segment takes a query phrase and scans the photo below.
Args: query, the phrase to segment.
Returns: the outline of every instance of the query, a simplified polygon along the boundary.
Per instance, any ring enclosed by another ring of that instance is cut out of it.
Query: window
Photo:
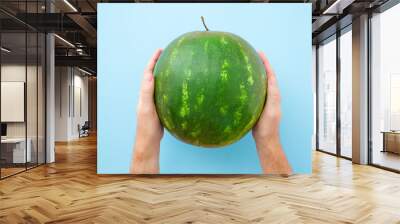
[[[340,144],[341,142],[340,150],[340,154],[345,157],[352,158],[352,35],[351,26],[350,26],[342,31],[340,38],[340,123]]]
[[[318,149],[324,151],[332,153],[336,153],[336,75],[336,37],[334,36],[319,46],[318,49],[318,121]]]
[[[400,34],[398,31],[398,24],[400,24],[400,4],[399,4],[379,14],[375,14],[371,19],[371,38],[372,42],[371,57],[372,61],[371,82],[371,130],[372,145],[371,160],[373,164],[397,170],[400,170],[400,64],[398,59],[400,58]]]

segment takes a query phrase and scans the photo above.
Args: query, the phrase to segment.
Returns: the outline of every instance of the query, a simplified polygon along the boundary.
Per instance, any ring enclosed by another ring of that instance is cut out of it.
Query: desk
[[[12,163],[20,163],[31,162],[31,139],[27,138],[28,143],[25,152],[25,138],[7,138],[5,139],[1,139],[2,150],[2,156],[7,162]],[[27,159],[26,161],[24,160]]]
[[[390,152],[398,154],[400,154],[400,131],[385,131],[387,132],[382,132],[383,134],[383,148],[382,152]]]

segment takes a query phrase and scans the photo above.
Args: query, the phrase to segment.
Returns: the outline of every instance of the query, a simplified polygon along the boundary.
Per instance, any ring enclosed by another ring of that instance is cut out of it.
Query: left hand
[[[134,154],[131,166],[131,173],[142,174],[159,173],[159,166],[160,142],[163,136],[163,128],[158,117],[154,101],[154,92],[155,84],[153,70],[162,50],[158,49],[153,55],[145,69],[144,73],[144,77],[142,82],[137,110],[137,119],[136,136],[134,150]]]

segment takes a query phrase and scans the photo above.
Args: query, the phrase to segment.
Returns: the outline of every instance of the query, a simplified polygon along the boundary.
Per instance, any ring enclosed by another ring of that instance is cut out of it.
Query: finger
[[[141,91],[140,96],[140,100],[143,105],[144,106],[149,105],[153,105],[154,103],[154,81],[153,70],[156,63],[162,51],[161,49],[158,49],[153,55],[145,69],[144,79],[142,83]]]
[[[276,99],[280,99],[280,95],[278,86],[277,79],[270,63],[269,62],[269,61],[263,52],[259,52],[259,55],[265,66],[266,71],[267,75],[268,83],[268,95]]]
[[[141,103],[141,106],[147,107],[152,105],[153,103],[154,105],[154,79],[152,74],[149,74],[150,79],[145,79],[142,83],[139,102]]]
[[[147,74],[152,74],[156,63],[162,52],[162,49],[157,49],[156,51],[151,58],[148,63],[145,69],[145,76],[147,72]]]
[[[280,109],[281,99],[280,92],[277,85],[269,85],[268,88],[267,101],[266,106],[270,108],[267,109]]]
[[[153,54],[146,67],[144,73],[144,79],[142,85],[142,92],[154,93],[154,84],[153,82],[154,78],[153,74],[153,70],[157,61],[161,54],[162,50],[163,49],[157,49],[155,53]]]
[[[280,114],[280,94],[278,86],[276,77],[271,65],[263,52],[259,52],[259,55],[261,59],[265,66],[266,72],[267,73],[268,91],[267,95],[268,97],[263,114],[265,116],[270,117],[272,117],[268,115],[275,114]],[[274,117],[276,116],[271,116]]]
[[[265,67],[268,81],[268,87],[272,86],[277,85],[277,82],[275,74],[270,63],[265,54],[261,51],[260,50],[259,55]]]

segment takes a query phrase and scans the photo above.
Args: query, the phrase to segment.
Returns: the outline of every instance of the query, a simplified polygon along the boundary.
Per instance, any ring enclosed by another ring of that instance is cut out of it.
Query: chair
[[[81,127],[78,123],[78,126],[79,138],[83,137],[87,137],[89,135],[89,131],[90,127],[89,121],[85,121],[85,122]]]

